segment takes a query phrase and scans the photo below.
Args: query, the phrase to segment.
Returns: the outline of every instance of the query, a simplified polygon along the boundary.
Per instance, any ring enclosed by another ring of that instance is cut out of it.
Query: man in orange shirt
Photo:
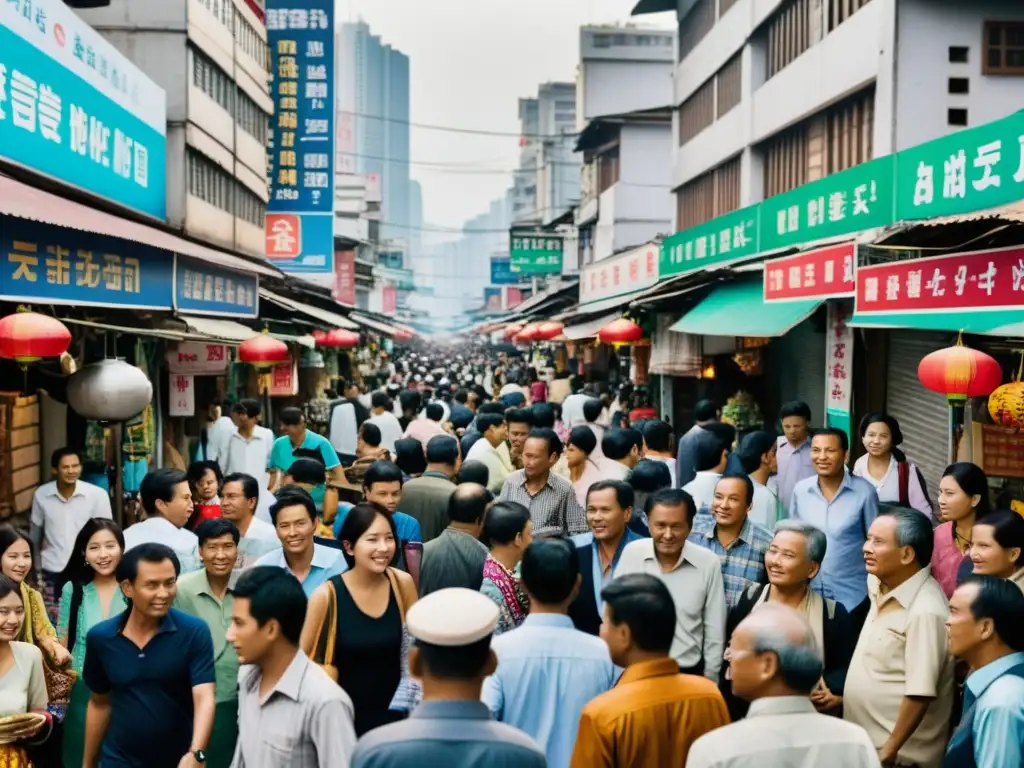
[[[703,677],[681,674],[677,664],[669,655],[675,631],[675,608],[671,594],[660,580],[647,574],[630,574],[615,579],[600,593],[605,605],[601,636],[608,646],[613,663],[626,669],[613,689],[593,699],[583,710],[570,768],[661,768],[684,765],[690,747],[697,738],[730,722],[726,705],[716,685]]]

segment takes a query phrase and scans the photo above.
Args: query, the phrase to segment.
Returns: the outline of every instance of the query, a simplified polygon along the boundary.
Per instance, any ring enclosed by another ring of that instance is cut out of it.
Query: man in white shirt
[[[715,488],[726,467],[728,456],[728,449],[714,433],[705,429],[694,438],[691,448],[696,475],[694,479],[682,487],[690,495],[696,504],[698,512],[710,513],[712,508]]]
[[[256,517],[257,504],[261,494],[269,494],[266,490],[260,488],[256,479],[244,473],[236,473],[225,476],[220,495],[222,516],[236,525],[240,534],[237,559],[235,570],[240,571],[252,566],[263,555],[282,546],[275,529],[272,524]]]
[[[604,480],[628,480],[632,471],[642,456],[643,436],[638,430],[630,428],[609,429],[600,441],[603,455],[597,462]]]
[[[368,421],[376,426],[380,430],[381,438],[381,447],[385,448],[390,454],[395,455],[395,441],[402,438],[403,432],[399,420],[393,413],[391,400],[385,392],[374,392],[372,398],[372,406],[371,415]]]
[[[202,456],[196,457],[212,461],[218,461],[220,453],[228,438],[235,429],[235,424],[231,416],[222,414],[221,404],[220,400],[212,400],[207,407],[207,414],[208,420],[200,441],[200,452]]]
[[[140,485],[140,498],[147,519],[129,527],[124,531],[125,551],[146,542],[158,543],[170,547],[179,559],[182,573],[198,570],[201,565],[198,559],[198,540],[194,533],[184,528],[193,511],[192,494],[185,473],[177,469],[161,468],[147,472]]]
[[[482,436],[479,440],[475,442],[465,457],[465,461],[479,461],[487,466],[489,472],[487,487],[492,493],[500,493],[506,479],[513,470],[510,463],[506,463],[502,453],[497,450],[505,442],[507,434],[507,426],[502,414],[487,413],[477,414],[476,425]]]
[[[224,475],[242,473],[255,477],[262,487],[268,487],[268,470],[274,438],[269,429],[258,426],[261,410],[260,401],[253,399],[243,399],[233,406],[232,411],[238,426],[228,437],[219,458],[219,463]]]

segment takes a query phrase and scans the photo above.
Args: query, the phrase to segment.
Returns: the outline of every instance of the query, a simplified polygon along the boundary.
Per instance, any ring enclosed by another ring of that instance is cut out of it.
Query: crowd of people
[[[145,520],[120,530],[104,491],[81,480],[81,457],[70,447],[53,453],[54,479],[35,493],[29,533],[0,526],[0,701],[0,766],[243,768],[449,766],[690,768],[1024,766],[1024,517],[992,507],[986,475],[972,463],[951,464],[932,497],[917,467],[900,452],[900,425],[888,414],[869,414],[858,427],[865,453],[849,467],[849,437],[842,429],[814,428],[807,404],[787,403],[779,414],[780,434],[766,427],[737,433],[709,400],[696,404],[694,426],[679,437],[638,392],[607,399],[561,375],[545,378],[516,360],[454,357],[438,366],[412,353],[375,392],[346,384],[318,412],[290,407],[279,412],[280,436],[261,425],[260,403],[244,399],[210,422],[192,467],[149,471],[139,489]]]

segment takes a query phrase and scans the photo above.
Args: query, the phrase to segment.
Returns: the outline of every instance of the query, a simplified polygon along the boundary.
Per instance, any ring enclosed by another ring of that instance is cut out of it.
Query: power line
[[[532,139],[557,139],[577,137],[579,134],[575,132],[568,132],[556,134],[535,134],[516,132],[493,131],[489,130],[465,128],[420,123],[402,119],[370,114],[348,110],[337,110],[338,114],[343,114],[361,118],[400,124],[422,129],[473,135],[509,137]]]
[[[527,173],[536,173],[540,168],[483,169],[474,167],[470,164],[464,164],[436,161],[417,161],[384,156],[368,155],[350,151],[339,150],[337,154],[368,160],[402,165],[406,164],[457,173],[504,174]],[[559,161],[549,161],[539,167],[550,165],[580,169],[582,164],[578,163]]]

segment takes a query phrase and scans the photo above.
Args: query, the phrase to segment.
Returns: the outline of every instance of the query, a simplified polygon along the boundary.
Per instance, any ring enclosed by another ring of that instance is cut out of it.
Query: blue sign
[[[404,263],[404,252],[400,250],[396,251],[379,251],[377,255],[378,264],[383,267],[390,269],[399,270],[403,269]]]
[[[136,243],[18,219],[0,218],[0,298],[17,301],[44,301],[51,304],[97,306],[166,310],[172,308],[173,254]]]
[[[513,272],[511,268],[511,261],[509,257],[491,257],[491,274],[490,283],[494,285],[515,285],[520,283],[523,279],[521,274],[517,272]]]
[[[256,317],[258,313],[258,275],[240,273],[176,254],[175,281],[175,300],[174,305],[177,310],[199,312],[205,315],[220,315],[244,317]]]
[[[334,0],[267,0],[266,21],[274,81],[273,96],[275,103],[274,141],[270,148],[271,190],[266,219],[267,257],[287,272],[333,273],[334,147]]]
[[[166,170],[165,165],[166,93],[59,0],[1,0],[0,5],[0,157],[158,219],[166,219]]]

